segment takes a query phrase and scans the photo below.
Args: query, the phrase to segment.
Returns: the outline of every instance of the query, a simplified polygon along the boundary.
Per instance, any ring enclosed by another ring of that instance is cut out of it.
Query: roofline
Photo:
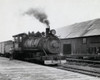
[[[13,40],[9,40],[5,41],[1,41],[0,43],[9,42],[13,42]]]
[[[100,35],[92,35],[88,36],[84,36],[78,37],[66,38],[60,38],[61,40],[70,39],[82,38],[94,37],[96,37],[100,36]]]

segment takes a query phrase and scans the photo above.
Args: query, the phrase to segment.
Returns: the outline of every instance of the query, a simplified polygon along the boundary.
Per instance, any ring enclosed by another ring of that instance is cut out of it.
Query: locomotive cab
[[[14,40],[14,50],[17,51],[21,51],[23,42],[24,37],[28,36],[24,33],[20,33],[22,34],[18,34],[13,36]]]

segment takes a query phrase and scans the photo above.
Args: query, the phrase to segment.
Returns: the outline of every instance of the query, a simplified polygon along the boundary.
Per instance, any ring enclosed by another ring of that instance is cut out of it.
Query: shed
[[[79,55],[86,54],[99,54],[100,52],[100,19],[93,19],[95,20],[91,20],[79,23],[76,23],[72,25],[67,26],[57,29],[56,29],[58,37],[59,36],[60,36],[62,44],[61,45],[61,52],[66,55],[81,54]]]

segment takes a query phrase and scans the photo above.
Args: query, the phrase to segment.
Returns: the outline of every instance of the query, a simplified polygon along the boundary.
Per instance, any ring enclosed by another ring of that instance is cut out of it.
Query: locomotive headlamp
[[[51,34],[55,35],[56,33],[57,32],[53,29],[49,32],[51,32]]]

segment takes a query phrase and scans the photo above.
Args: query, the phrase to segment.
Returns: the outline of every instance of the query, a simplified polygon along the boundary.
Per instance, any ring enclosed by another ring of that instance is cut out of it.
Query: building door
[[[71,54],[71,44],[64,44],[63,47],[63,54],[66,55]]]

